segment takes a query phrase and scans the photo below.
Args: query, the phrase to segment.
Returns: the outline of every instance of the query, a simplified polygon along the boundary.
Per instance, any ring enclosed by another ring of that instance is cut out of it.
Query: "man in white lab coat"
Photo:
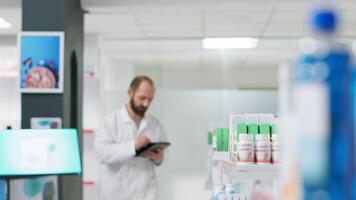
[[[151,115],[145,114],[153,99],[155,91],[155,87],[153,82],[148,76],[137,76],[131,83],[128,92],[130,102],[115,112],[105,117],[101,128],[99,129],[95,139],[95,148],[98,159],[101,164],[100,183],[100,200],[157,200],[157,193],[158,188],[155,173],[155,167],[161,163],[163,159],[163,150],[161,149],[147,153],[142,157],[135,157],[137,150],[151,142],[155,142],[166,141],[166,134],[160,122]]]

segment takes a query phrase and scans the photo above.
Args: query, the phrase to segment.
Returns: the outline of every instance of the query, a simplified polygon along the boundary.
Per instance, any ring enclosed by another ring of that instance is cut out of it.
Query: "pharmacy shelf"
[[[229,153],[227,152],[222,152],[212,151],[210,154],[210,158],[214,161],[216,161],[225,160],[225,161],[229,160]]]
[[[261,165],[257,164],[248,164],[234,163],[230,161],[225,161],[221,160],[223,161],[219,161],[218,166],[222,172],[223,173],[229,177],[233,179],[238,181],[251,180],[274,180],[278,179],[279,171],[279,167],[278,165],[266,164]]]
[[[238,181],[255,180],[274,180],[278,179],[279,171],[279,166],[270,164],[256,164],[236,163],[232,162],[229,158],[229,152],[216,152],[212,151],[210,155],[212,160],[213,160],[219,163],[214,167],[218,167],[221,172],[226,175],[231,179]]]

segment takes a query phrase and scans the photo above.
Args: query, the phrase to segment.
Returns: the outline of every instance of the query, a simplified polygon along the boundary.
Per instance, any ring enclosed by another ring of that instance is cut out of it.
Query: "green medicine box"
[[[248,129],[247,124],[241,123],[240,124],[236,124],[235,129],[234,135],[235,141],[239,141],[239,134],[244,133],[242,134],[247,133],[248,133]]]
[[[278,132],[277,124],[272,124],[271,131],[272,134],[277,134]]]
[[[208,133],[208,144],[211,145],[213,144],[213,134],[210,130]]]
[[[228,151],[229,149],[229,130],[228,128],[224,128],[223,131],[223,151]]]
[[[271,126],[268,124],[263,124],[259,125],[259,133],[262,134],[270,134],[271,132]]]
[[[248,134],[253,134],[253,138],[255,142],[255,134],[256,136],[259,132],[259,125],[255,124],[249,124],[248,127]]]
[[[223,151],[223,128],[217,128],[216,131],[216,139],[217,137],[216,142],[217,142],[216,146],[216,150],[219,151]]]

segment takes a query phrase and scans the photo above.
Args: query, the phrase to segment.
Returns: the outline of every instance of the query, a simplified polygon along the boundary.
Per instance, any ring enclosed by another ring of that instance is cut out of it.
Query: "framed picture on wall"
[[[64,50],[64,32],[23,32],[19,34],[18,40],[20,49],[19,75],[20,79],[19,81],[21,93],[62,93],[63,91]]]

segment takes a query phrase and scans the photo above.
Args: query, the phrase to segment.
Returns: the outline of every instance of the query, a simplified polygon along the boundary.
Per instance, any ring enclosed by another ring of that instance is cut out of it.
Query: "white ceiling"
[[[247,1],[235,0],[154,0],[147,1],[143,0],[82,0],[82,7],[89,12],[85,16],[85,33],[98,36],[101,50],[116,59],[135,64],[139,66],[169,68],[231,68],[243,70],[253,70],[270,71],[273,75],[264,79],[271,79],[268,87],[276,86],[277,67],[283,62],[290,61],[296,53],[298,40],[309,32],[306,23],[308,10],[313,4],[306,0],[286,0],[282,1],[254,0]],[[257,48],[252,50],[238,50],[222,51],[204,50],[201,46],[201,38],[206,37],[257,37],[261,40]],[[342,22],[339,36],[350,41],[356,36],[356,2],[344,0],[334,3],[339,9]],[[15,25],[11,30],[0,30],[0,35],[14,34],[20,30],[21,22],[20,1],[15,2],[8,0],[1,0],[0,7],[0,15]]]
[[[245,36],[270,37],[299,37],[305,34],[306,29],[305,24],[308,8],[312,6],[311,1],[302,0],[298,1],[284,0],[286,1],[260,1],[254,0],[246,1],[218,0],[220,1],[206,0],[182,0],[178,1],[168,0],[164,1],[156,0],[151,0],[149,5],[141,0],[122,1],[107,0],[101,1],[87,0],[83,0],[83,7],[90,12],[85,16],[86,32],[104,34],[124,39],[131,38],[135,39],[140,38],[185,38],[218,37]],[[348,36],[356,34],[356,27],[355,23],[356,17],[356,2],[348,1],[337,1],[336,5],[341,9],[343,24],[342,35]],[[174,4],[166,2],[175,2]]]
[[[153,68],[195,70],[200,69],[203,75],[205,70],[219,68],[228,72],[229,75],[237,78],[237,87],[254,88],[272,88],[277,86],[277,75],[278,67],[283,63],[292,61],[296,54],[299,39],[308,33],[307,20],[308,12],[313,5],[308,1],[258,1],[254,0],[246,1],[231,0],[209,1],[198,0],[164,1],[156,0],[148,1],[120,1],[106,0],[100,3],[92,0],[84,0],[83,5],[89,12],[85,17],[85,27],[86,32],[100,35],[100,45],[104,53],[113,57],[118,61],[129,62],[141,67]],[[258,37],[261,41],[256,49],[248,50],[233,50],[225,51],[203,50],[200,40],[205,37],[241,37]],[[349,1],[337,1],[337,6],[342,14],[342,23],[340,36],[350,41],[356,34],[356,4]],[[251,77],[244,77],[240,74],[255,75]],[[229,73],[232,70],[239,73]],[[233,80],[229,76],[226,80]]]

